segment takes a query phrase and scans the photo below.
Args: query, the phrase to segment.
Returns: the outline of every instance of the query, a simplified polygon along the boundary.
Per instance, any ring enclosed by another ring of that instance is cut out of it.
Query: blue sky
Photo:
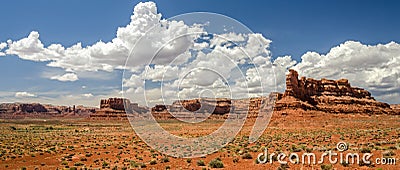
[[[172,0],[170,1],[154,1],[163,18],[168,18],[177,15],[190,12],[210,12],[222,14],[235,19],[249,27],[253,32],[260,33],[266,38],[272,40],[269,49],[272,53],[272,58],[288,55],[295,61],[301,62],[301,56],[307,52],[312,51],[321,54],[326,54],[334,47],[351,40],[367,45],[386,44],[392,42],[400,42],[399,1],[374,1],[370,0],[336,1],[287,1],[283,0],[265,1],[213,1],[209,0],[197,1],[184,1]],[[39,31],[40,39],[45,47],[55,43],[69,47],[81,41],[83,47],[94,44],[99,41],[107,42],[115,38],[118,27],[123,27],[130,23],[133,7],[140,1],[97,1],[93,0],[81,1],[76,0],[64,1],[51,1],[47,0],[35,1],[23,1],[18,0],[2,2],[0,29],[0,42],[5,42],[9,39],[16,41],[28,36],[31,31]],[[2,78],[0,85],[0,101],[40,101],[55,103],[54,98],[65,96],[67,104],[73,104],[67,96],[71,97],[77,94],[90,94],[95,96],[104,97],[110,95],[109,91],[118,90],[121,86],[121,69],[112,72],[102,71],[91,74],[80,73],[78,81],[62,82],[46,78],[46,72],[53,72],[65,73],[65,69],[60,68],[46,67],[49,61],[41,62],[25,60],[13,55],[0,56],[0,74]],[[28,92],[36,94],[34,98],[13,98],[15,92]],[[386,99],[390,102],[396,102],[391,99]],[[86,102],[90,105],[96,102]]]
[[[199,1],[188,1],[173,0],[169,1],[154,1],[165,19],[177,15],[190,12],[210,12],[219,13],[234,18],[248,26],[252,31],[260,33],[273,40],[272,51],[275,56],[282,55],[291,55],[296,59],[309,50],[325,53],[333,46],[337,45],[347,40],[356,40],[368,44],[386,43],[400,40],[400,22],[398,22],[400,2],[396,1],[387,1],[381,2],[373,0],[359,0],[347,1],[343,0],[331,1],[306,0],[301,2],[297,1],[278,0],[272,1],[255,1],[250,3],[246,1],[213,1],[209,0]],[[83,45],[92,44],[99,40],[111,40],[115,35],[116,28],[127,24],[133,8],[139,1],[130,1],[122,0],[117,3],[113,1],[97,1],[93,0],[81,1],[76,0],[66,1],[16,1],[3,2],[0,14],[4,16],[0,25],[2,34],[0,40],[17,39],[24,37],[32,30],[40,31],[43,44],[58,43],[68,46],[80,41]]]

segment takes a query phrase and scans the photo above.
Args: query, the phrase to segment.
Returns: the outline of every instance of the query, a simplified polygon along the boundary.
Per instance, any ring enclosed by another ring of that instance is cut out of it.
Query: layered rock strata
[[[286,77],[286,89],[282,96],[282,98],[276,102],[275,110],[278,111],[289,109],[315,110],[332,113],[356,113],[379,114],[395,114],[395,112],[391,109],[389,104],[377,101],[372,97],[370,92],[361,88],[351,86],[347,79],[333,80],[324,79],[318,80],[302,77],[299,80],[297,71],[291,69]]]

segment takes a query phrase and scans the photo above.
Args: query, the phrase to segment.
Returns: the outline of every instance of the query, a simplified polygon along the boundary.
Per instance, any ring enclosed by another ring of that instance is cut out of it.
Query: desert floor
[[[204,157],[190,159],[186,158],[174,158],[163,155],[146,145],[135,133],[127,120],[102,120],[74,119],[0,119],[0,169],[121,169],[213,169],[209,162],[218,158],[222,163],[225,169],[400,169],[400,116],[384,115],[357,115],[331,114],[307,112],[286,115],[274,114],[265,132],[257,142],[249,143],[248,137],[253,124],[251,120],[247,121],[244,127],[234,140],[217,152]],[[372,153],[372,165],[339,163],[331,164],[327,160],[320,164],[292,164],[282,165],[273,158],[273,163],[260,164],[256,161],[258,153],[263,153],[266,147],[269,153],[296,153],[300,155],[306,152],[314,153],[318,158],[323,153],[330,150],[340,153],[336,148],[336,144],[341,141],[347,142],[348,150],[342,153]],[[174,120],[160,121],[161,126],[174,134],[187,137],[209,134],[220,126],[224,120],[208,120],[202,123],[190,124],[183,124]],[[375,163],[376,158],[396,158],[396,165],[379,165]]]

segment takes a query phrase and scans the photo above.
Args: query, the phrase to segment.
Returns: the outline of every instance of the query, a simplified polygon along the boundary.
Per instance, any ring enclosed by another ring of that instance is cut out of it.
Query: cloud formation
[[[15,97],[20,98],[25,98],[36,97],[36,95],[32,93],[26,92],[16,92],[15,95]]]
[[[156,50],[167,44],[168,47],[160,51],[158,55],[160,60],[154,62],[163,63],[168,62],[186,51],[191,44],[191,33],[203,31],[198,25],[189,26],[180,21],[168,21],[161,18],[161,14],[157,13],[157,8],[154,2],[149,2],[143,3],[141,2],[135,6],[131,20],[127,26],[118,28],[115,38],[109,42],[104,42],[100,41],[90,46],[82,47],[82,43],[78,43],[70,47],[65,47],[60,44],[52,44],[46,47],[40,40],[39,33],[33,30],[27,37],[17,41],[9,40],[7,42],[8,48],[5,54],[12,55],[16,55],[22,59],[34,61],[48,61],[48,66],[62,68],[69,72],[84,71],[98,71],[100,70],[110,72],[118,68],[124,68],[126,58],[138,40],[145,34],[147,39],[142,41],[142,44],[138,44],[134,50],[133,48],[134,53],[130,57],[130,66],[140,66],[146,64],[147,57],[152,56]],[[176,37],[183,34],[189,34],[185,37]],[[170,43],[166,42],[174,38],[174,41]]]
[[[0,56],[4,56],[7,55],[3,52],[2,52],[5,47],[6,49],[7,45],[7,44],[3,42],[4,43],[0,43]]]
[[[298,70],[301,76],[335,79],[345,78],[349,79],[352,85],[367,88],[377,99],[392,103],[400,103],[400,44],[392,42],[386,44],[366,45],[356,41],[347,41],[333,48],[326,54],[321,54],[311,51],[307,52],[302,56],[300,61],[293,60],[291,56],[279,56],[273,59],[269,48],[272,41],[258,33],[241,33],[229,32],[217,34],[212,34],[205,29],[205,24],[195,24],[189,25],[183,21],[162,19],[162,14],[158,13],[156,4],[152,2],[139,3],[135,6],[129,25],[118,28],[115,38],[108,42],[100,41],[85,47],[78,43],[70,47],[65,47],[60,44],[53,44],[46,46],[42,43],[38,32],[33,31],[25,38],[18,40],[9,40],[5,43],[0,43],[0,55],[15,55],[22,59],[40,62],[48,62],[47,66],[61,68],[67,73],[61,75],[51,76],[50,79],[61,81],[75,81],[90,73],[112,72],[117,69],[127,69],[126,75],[123,79],[126,95],[133,98],[135,102],[161,103],[163,99],[174,100],[178,97],[185,98],[194,98],[205,94],[210,97],[231,97],[236,98],[258,96],[274,91],[283,91],[285,87],[285,75],[290,67]],[[93,97],[92,93],[86,93],[79,97]],[[21,92],[18,96],[28,95]],[[125,62],[129,55],[129,61]]]
[[[79,80],[78,76],[74,73],[66,73],[63,75],[58,75],[50,77],[50,79],[55,80],[61,81],[64,82],[71,81],[71,82]]]
[[[319,54],[315,52],[306,52],[301,58],[301,62],[296,65],[293,68],[299,71],[301,75],[309,77],[321,78],[325,77],[333,79],[345,78],[349,79],[352,85],[368,89],[371,93],[379,99],[388,102],[393,102],[400,103],[399,98],[395,99],[395,96],[399,96],[400,90],[400,44],[394,42],[390,42],[386,44],[369,45],[365,45],[359,42],[353,41],[348,41],[332,48],[327,54]]]

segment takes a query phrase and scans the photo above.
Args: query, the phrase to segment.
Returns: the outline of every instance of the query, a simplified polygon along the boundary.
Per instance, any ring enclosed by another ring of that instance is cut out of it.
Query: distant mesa
[[[276,103],[275,108],[276,111],[293,110],[299,109],[304,110],[315,110],[330,113],[340,113],[355,114],[359,113],[372,114],[398,114],[399,112],[392,108],[389,104],[377,101],[372,97],[370,92],[361,88],[351,86],[347,79],[333,80],[324,79],[318,80],[302,77],[298,79],[298,72],[290,68],[289,73],[286,77],[286,91],[281,95]]]
[[[259,114],[260,108],[263,102],[271,103],[271,101],[276,101],[273,110],[278,113],[285,115],[289,113],[297,113],[310,110],[337,114],[341,113],[346,114],[400,114],[400,105],[391,105],[381,102],[375,100],[367,90],[356,87],[352,87],[347,79],[333,80],[324,79],[319,80],[303,77],[299,78],[298,72],[290,68],[289,73],[286,77],[286,89],[284,93],[273,92],[268,96],[241,99],[215,98],[200,98],[174,101],[171,105],[156,105],[151,108],[140,106],[136,103],[131,103],[130,99],[116,98],[102,99],[100,102],[100,108],[93,108],[81,106],[61,106],[45,105],[37,103],[4,103],[0,104],[0,116],[12,118],[19,117],[28,117],[53,116],[57,117],[74,116],[78,116],[89,117],[93,119],[115,118],[119,119],[123,119],[127,117],[150,112],[156,119],[172,119],[177,117],[186,118],[193,117],[193,114],[206,116],[210,114],[210,118],[217,119],[226,118],[229,113],[248,113],[247,118],[256,118]]]
[[[196,99],[175,101],[171,106],[170,111],[175,112],[189,111],[192,112],[198,112],[200,113],[205,112],[209,113],[222,115],[230,112],[231,108],[231,100],[226,98],[215,98],[217,99],[211,98],[198,98]]]
[[[375,100],[367,90],[356,87],[352,87],[347,79],[333,80],[325,79],[317,80],[310,78],[303,77],[299,78],[298,72],[290,68],[289,73],[286,77],[286,89],[284,93],[275,92],[266,97],[256,97],[248,99],[206,98],[200,98],[184,100],[179,100],[174,102],[170,105],[156,105],[151,108],[141,107],[136,103],[131,103],[128,99],[116,98],[103,99],[100,103],[100,108],[95,114],[91,114],[90,117],[95,118],[107,117],[122,118],[130,114],[125,114],[125,106],[128,112],[137,113],[143,113],[149,110],[156,119],[172,119],[177,117],[186,118],[194,116],[188,113],[200,115],[203,113],[209,113],[213,119],[226,118],[229,112],[235,113],[246,110],[248,118],[256,118],[259,114],[261,102],[273,99],[276,100],[274,107],[274,111],[282,114],[295,113],[301,111],[313,110],[322,112],[338,114],[340,113],[349,114],[400,114],[400,105],[391,105],[381,102]]]
[[[92,114],[89,115],[90,118],[95,119],[113,118],[122,119],[126,118],[129,114],[126,114],[126,110],[129,113],[141,113],[145,112],[149,109],[145,107],[141,107],[136,103],[131,103],[129,99],[119,98],[111,98],[107,99],[101,99],[100,104],[100,109],[96,110],[96,112]]]
[[[0,117],[5,118],[13,118],[36,117],[55,117],[84,116],[82,117],[87,116],[91,113],[95,113],[95,108],[80,106],[57,106],[45,104],[35,103],[1,103],[0,106]]]

